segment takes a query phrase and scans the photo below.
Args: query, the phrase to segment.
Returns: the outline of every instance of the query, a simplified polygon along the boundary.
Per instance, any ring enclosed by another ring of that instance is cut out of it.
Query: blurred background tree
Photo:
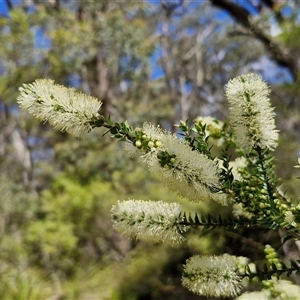
[[[210,115],[225,121],[227,116],[227,106],[224,95],[224,87],[228,80],[243,73],[252,72],[259,73],[272,87],[272,102],[276,107],[277,123],[281,133],[281,145],[277,151],[277,164],[283,187],[298,197],[300,190],[293,168],[300,150],[299,79],[300,58],[299,21],[300,5],[295,1],[163,1],[150,1],[138,2],[51,0],[46,1],[30,0],[18,1],[6,0],[0,4],[0,167],[1,171],[0,192],[0,231],[1,237],[0,254],[1,296],[7,299],[201,299],[181,287],[180,280],[183,262],[192,254],[209,254],[225,252],[256,258],[261,258],[263,253],[257,241],[267,242],[277,247],[279,237],[270,232],[215,232],[211,233],[191,232],[184,247],[176,248],[126,240],[113,231],[110,219],[110,207],[119,199],[145,199],[181,202],[187,211],[197,209],[202,213],[227,213],[231,210],[209,203],[194,204],[185,203],[156,182],[135,159],[124,155],[122,145],[112,141],[97,129],[81,140],[56,132],[20,111],[16,104],[19,85],[44,77],[53,79],[58,83],[75,87],[104,101],[103,114],[112,116],[114,120],[129,120],[130,124],[138,126],[147,121],[161,124],[165,128],[174,131],[173,124],[186,119]],[[288,251],[278,250],[283,255],[288,255]]]

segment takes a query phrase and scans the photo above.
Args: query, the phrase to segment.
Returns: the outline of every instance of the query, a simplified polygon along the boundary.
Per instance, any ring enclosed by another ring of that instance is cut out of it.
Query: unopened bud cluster
[[[222,132],[223,128],[223,123],[211,117],[197,117],[194,121],[195,128],[199,134],[200,133],[203,132],[207,135],[214,139],[219,139],[223,136]]]
[[[268,266],[269,266],[270,270],[273,270],[274,266],[275,266],[277,270],[281,270],[282,268],[282,264],[279,258],[278,257],[276,250],[271,246],[270,245],[266,245],[264,251]]]
[[[155,148],[157,148],[161,146],[161,141],[157,138],[158,139],[154,139],[148,136],[144,130],[140,128],[136,128],[135,131],[135,137],[133,142],[136,147],[146,153],[150,151]]]
[[[279,213],[279,215],[284,217],[281,226],[285,228],[298,228],[300,223],[300,205],[295,206],[291,205],[291,203],[289,199],[285,199],[283,203],[280,192],[277,192],[273,194],[274,198],[275,207]]]
[[[239,172],[244,182],[237,183],[238,187],[235,190],[237,198],[236,201],[243,204],[242,205],[246,208],[249,213],[257,214],[262,216],[271,214],[271,201],[269,193],[265,184],[258,176],[256,177],[252,176],[244,169],[240,169]]]

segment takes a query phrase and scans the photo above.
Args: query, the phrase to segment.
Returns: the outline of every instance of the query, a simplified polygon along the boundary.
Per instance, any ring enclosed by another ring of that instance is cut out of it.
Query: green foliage
[[[181,203],[186,212],[194,211],[208,222],[206,215],[216,211],[222,214],[221,220],[211,218],[209,224],[235,225],[225,216],[231,211],[216,204],[192,204],[183,201],[150,178],[143,165],[129,157],[124,157],[122,146],[108,140],[111,134],[121,139],[132,132],[126,123],[116,122],[111,132],[102,138],[103,131],[93,132],[84,140],[69,138],[65,134],[53,133],[49,126],[40,124],[16,108],[17,86],[40,77],[52,78],[69,86],[73,84],[104,101],[108,112],[114,120],[129,120],[132,125],[140,126],[145,120],[160,123],[167,128],[190,115],[192,119],[203,113],[225,118],[223,87],[227,80],[251,68],[253,62],[264,61],[266,51],[259,43],[226,19],[218,19],[207,1],[191,8],[186,2],[182,11],[180,6],[168,15],[162,7],[143,2],[127,1],[126,5],[108,1],[91,1],[87,2],[62,1],[60,7],[49,2],[33,4],[30,13],[23,7],[11,9],[8,17],[0,17],[1,46],[0,51],[0,175],[1,282],[0,293],[4,299],[45,299],[54,296],[70,299],[140,299],[144,293],[142,287],[148,291],[148,296],[154,298],[186,299],[192,297],[181,288],[178,280],[182,262],[193,253],[207,254],[234,251],[261,259],[259,248],[253,241],[256,236],[250,231],[224,233],[220,228],[217,232],[190,230],[185,248],[174,250],[157,245],[151,246],[122,239],[112,230],[108,212],[119,197],[128,198],[176,201]],[[282,190],[289,190],[289,196],[299,195],[298,169],[291,175],[299,145],[293,139],[297,134],[297,97],[299,84],[273,85],[272,99],[277,105],[277,121],[281,129],[282,143],[277,151],[276,172],[281,178]],[[200,152],[213,157],[220,155],[220,148],[207,133],[208,127],[198,124],[192,128],[180,128],[191,145]],[[297,57],[297,12],[295,8],[293,18],[283,21],[282,34],[275,38],[285,44]],[[253,164],[251,170],[254,174],[251,187],[255,188],[257,178],[260,186],[270,177]],[[223,176],[227,191],[231,189],[232,175],[227,160],[231,153],[229,144],[224,164],[225,170]],[[274,217],[260,221],[268,228],[275,219],[274,228],[285,221]],[[270,231],[267,236],[268,242],[279,247]],[[157,29],[157,23],[169,29],[162,34]],[[263,194],[257,189],[252,193],[257,201]],[[265,235],[257,231],[257,239],[264,243]],[[235,186],[235,194],[247,187]],[[265,17],[264,28],[268,28],[269,19]],[[103,119],[94,125],[98,127],[103,126]],[[156,67],[163,71],[153,76]],[[151,274],[153,279],[144,286]],[[144,265],[142,272],[138,270],[140,264]],[[19,132],[19,139],[15,139],[15,132]],[[157,261],[157,266],[152,265],[150,261]],[[260,162],[268,164],[266,157]],[[166,61],[161,57],[166,52]],[[162,42],[166,36],[168,44]],[[240,239],[243,234],[248,239]],[[130,252],[138,246],[138,251]],[[23,159],[27,154],[30,160]],[[283,212],[285,207],[277,208]]]
[[[76,181],[62,176],[55,178],[51,190],[44,192],[41,200],[39,209],[37,213],[40,217],[36,220],[32,220],[28,226],[28,232],[26,236],[26,242],[28,246],[35,255],[31,258],[39,262],[50,271],[54,270],[62,270],[62,272],[72,272],[74,268],[76,260],[80,257],[86,261],[93,253],[96,257],[101,256],[105,261],[105,255],[106,245],[99,240],[99,236],[108,238],[111,230],[107,231],[109,223],[104,216],[109,213],[111,200],[116,199],[116,194],[113,190],[111,184],[103,182],[93,181],[85,185],[80,184]],[[91,250],[87,251],[88,246]]]
[[[210,230],[214,230],[218,228],[219,227],[228,230],[234,230],[241,227],[252,227],[252,228],[258,225],[255,221],[251,222],[251,220],[247,219],[240,220],[233,219],[230,215],[225,217],[225,218],[220,215],[216,216],[211,215],[209,214],[206,216],[200,215],[197,213],[191,214],[193,213],[183,213],[182,217],[183,219],[182,224],[188,227],[197,227],[202,228],[206,231]]]
[[[39,270],[29,266],[28,258],[30,254],[26,250],[24,239],[28,229],[28,222],[34,215],[37,199],[31,194],[20,184],[13,183],[2,175],[0,187],[1,199],[0,197],[1,215],[0,260],[1,264],[0,271],[1,281],[0,292],[2,299],[39,299],[51,296],[52,292],[51,284],[47,282],[46,278],[40,279],[45,275]]]
[[[0,50],[0,65],[1,69],[0,84],[0,90],[1,100],[10,104],[14,103],[14,98],[16,95],[16,91],[13,85],[29,81],[36,77],[38,73],[35,67],[35,56],[39,54],[39,50],[35,49],[34,32],[32,29],[33,22],[29,15],[20,8],[12,11],[9,18],[1,18],[0,24],[1,42],[2,46]]]
[[[2,280],[0,289],[1,297],[4,299],[20,300],[23,299],[31,299],[35,300],[44,299],[51,296],[53,293],[53,289],[45,279],[41,282],[41,273],[33,269],[21,269],[15,267],[11,267],[2,272],[1,271]]]

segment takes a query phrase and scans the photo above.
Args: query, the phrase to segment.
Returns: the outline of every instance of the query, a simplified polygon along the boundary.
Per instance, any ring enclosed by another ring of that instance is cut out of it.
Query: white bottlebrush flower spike
[[[254,148],[259,147],[263,149],[267,148],[272,150],[277,146],[278,132],[275,128],[275,122],[274,118],[275,114],[268,98],[270,92],[268,86],[262,81],[261,77],[255,74],[249,74],[245,75],[242,75],[229,81],[226,91],[226,95],[229,102],[230,123],[233,128],[237,144],[245,153],[249,153]]]
[[[244,293],[234,300],[269,300],[273,299],[271,296],[270,292],[266,290],[262,290],[264,291],[250,292],[248,292]],[[278,300],[280,299],[275,298]]]
[[[241,181],[243,181],[243,179],[239,171],[247,166],[247,161],[245,157],[238,157],[233,161],[229,162],[229,168],[232,168],[232,174],[234,178],[234,180]]]
[[[177,203],[168,203],[160,201],[129,200],[120,202],[113,206],[111,210],[112,219],[114,224],[114,228],[120,233],[132,238],[154,242],[164,242],[170,244],[180,244],[184,239],[181,233],[185,232],[185,227],[179,223],[183,220],[180,215],[182,210],[181,205]]]
[[[300,292],[300,287],[297,285],[292,283],[291,281],[281,279],[274,283],[274,291],[275,293],[280,295],[281,299],[286,300],[299,300]]]
[[[144,156],[149,168],[150,172],[154,174],[169,188],[175,192],[180,196],[197,202],[208,199],[212,199],[223,205],[227,205],[228,203],[227,195],[222,193],[216,193],[221,188],[219,180],[219,173],[220,171],[216,162],[211,160],[206,156],[197,152],[192,150],[188,144],[183,140],[177,138],[176,135],[172,134],[150,124],[144,124],[143,130],[144,130],[147,136],[154,140],[160,140],[160,146],[155,148]],[[157,155],[162,152],[164,152],[173,157],[168,164],[163,167]]]
[[[300,287],[298,285],[294,284],[290,281],[282,279],[278,279],[275,277],[271,277],[273,278],[269,280],[263,281],[263,285],[265,289],[271,292],[271,297],[268,299],[285,300],[299,300],[300,291]]]
[[[19,105],[40,120],[46,122],[48,121],[55,129],[77,136],[81,136],[92,129],[91,125],[92,119],[99,117],[99,110],[102,103],[95,98],[77,91],[73,88],[67,88],[63,86],[55,84],[53,80],[43,79],[39,79],[30,84],[25,84],[19,88],[20,94],[17,99]]]
[[[241,291],[243,287],[242,284],[243,277],[238,273],[239,265],[239,261],[238,257],[227,254],[225,254],[218,256],[194,256],[187,260],[184,270],[182,281],[182,284],[191,291],[197,294],[209,297],[230,297],[237,296]]]

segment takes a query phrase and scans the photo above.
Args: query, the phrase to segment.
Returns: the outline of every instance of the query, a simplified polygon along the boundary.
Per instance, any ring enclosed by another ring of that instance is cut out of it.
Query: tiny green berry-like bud
[[[154,147],[154,143],[151,141],[149,141],[148,144],[149,147],[152,148]]]
[[[276,267],[278,270],[282,269],[282,265],[279,261],[279,263],[276,263]]]
[[[260,203],[259,206],[261,208],[265,208],[265,204],[264,203]]]
[[[140,140],[139,140],[135,142],[135,146],[138,148],[139,148],[143,145],[142,144]]]
[[[163,144],[159,141],[156,141],[155,144],[156,147],[159,147]]]
[[[268,253],[273,252],[273,248],[268,244],[266,245],[265,246],[265,250],[264,248],[265,253]]]

